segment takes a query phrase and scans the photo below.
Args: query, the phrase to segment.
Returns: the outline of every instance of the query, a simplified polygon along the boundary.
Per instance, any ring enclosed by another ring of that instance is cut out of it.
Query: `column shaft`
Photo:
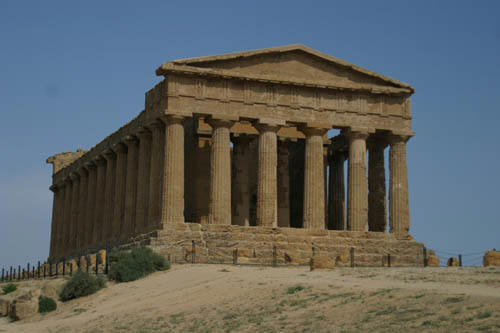
[[[76,249],[76,239],[78,230],[79,208],[79,202],[80,180],[78,174],[72,174],[72,179],[73,183],[72,190],[71,215],[71,219],[69,235],[70,235],[69,244],[69,254],[73,254]]]
[[[278,227],[290,227],[290,200],[289,163],[289,151],[288,147],[289,143],[285,141],[279,141],[278,146],[277,178],[278,198]]]
[[[126,143],[128,147],[127,158],[126,188],[124,220],[122,232],[122,238],[126,239],[134,234],[135,226],[136,207],[137,195],[138,161],[138,141],[133,135],[126,138]]]
[[[326,130],[313,128],[306,128],[301,130],[306,134],[305,159],[304,186],[304,218],[303,227],[307,229],[325,229],[325,187],[323,143],[323,136]]]
[[[93,241],[94,225],[95,212],[96,198],[97,170],[97,169],[94,163],[89,163],[85,166],[88,171],[88,180],[87,203],[86,215],[85,238],[85,246],[87,249],[91,246]]]
[[[97,167],[96,190],[95,195],[96,199],[95,204],[95,211],[94,222],[93,235],[92,242],[93,246],[100,246],[103,238],[103,232],[104,210],[105,191],[106,179],[106,162],[103,157],[99,157],[96,161]]]
[[[86,234],[87,212],[88,188],[88,171],[84,168],[79,169],[80,180],[80,184],[79,201],[78,205],[79,207],[78,224],[77,233],[76,248],[80,251],[84,249],[85,239]]]
[[[277,140],[277,135],[278,127],[262,124],[256,126],[259,131],[258,154],[258,177],[256,222],[257,226],[262,226],[277,227]]]
[[[113,151],[109,150],[105,152],[104,156],[107,162],[105,180],[105,197],[103,227],[103,235],[102,239],[105,243],[111,241],[113,234],[113,217],[115,201],[116,163],[117,165],[116,155]]]
[[[135,234],[139,234],[144,232],[147,230],[149,193],[149,188],[151,161],[151,134],[147,129],[142,129],[139,133],[138,172],[137,196]]]
[[[51,228],[50,247],[50,251],[49,258],[56,258],[57,239],[57,235],[59,220],[59,213],[61,202],[62,188],[54,185],[50,187],[54,194],[53,199],[53,204],[52,217]]]
[[[387,214],[387,205],[384,158],[384,149],[386,144],[377,140],[370,143],[368,148],[369,152],[368,175],[368,185],[369,189],[368,198],[368,226],[370,231],[384,232],[386,228]]]
[[[390,232],[404,235],[408,234],[410,225],[409,208],[408,181],[406,154],[406,141],[409,137],[397,136],[392,136],[390,142],[389,163],[390,171],[389,202],[390,212]]]
[[[367,215],[368,206],[367,189],[366,164],[366,139],[369,134],[357,132],[349,132],[349,139],[348,188],[348,223],[350,230],[357,231],[366,231]]]
[[[60,255],[65,256],[68,254],[69,246],[68,247],[70,236],[71,212],[72,192],[73,194],[72,188],[72,184],[71,180],[67,179],[66,181],[65,192],[64,215],[64,219],[62,227],[61,247],[61,251]]]
[[[125,214],[126,187],[127,173],[127,148],[124,144],[120,143],[113,147],[116,154],[116,164],[115,193],[113,209],[112,234],[112,240],[118,240],[122,234],[126,230],[124,226]]]
[[[231,224],[231,170],[230,147],[229,137],[230,133],[229,129],[232,124],[230,121],[212,120],[210,123],[213,129],[212,136],[210,174],[210,191],[209,214],[209,224]]]
[[[328,219],[329,217],[328,229],[335,230],[345,230],[345,193],[344,170],[345,153],[338,151],[329,156],[330,171],[329,176],[329,191],[328,204],[329,208]]]
[[[148,225],[148,230],[152,230],[155,226],[159,224],[160,218],[160,211],[161,191],[163,163],[164,135],[165,131],[162,124],[159,122],[155,122],[149,126],[152,133],[151,146],[151,155],[149,185]]]
[[[162,223],[184,223],[184,126],[182,117],[170,116],[165,118],[166,125],[165,132],[164,167],[161,209],[161,217]]]
[[[250,138],[246,136],[233,137],[233,163],[232,186],[233,188],[231,196],[232,203],[231,203],[233,219],[232,220],[232,224],[236,225],[249,226],[250,216],[250,198],[249,179],[250,147],[249,149]]]

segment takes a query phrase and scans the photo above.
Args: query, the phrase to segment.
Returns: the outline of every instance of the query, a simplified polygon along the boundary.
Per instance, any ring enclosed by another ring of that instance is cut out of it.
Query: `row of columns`
[[[384,149],[390,145],[389,156],[389,225],[391,233],[407,234],[409,230],[409,209],[406,152],[406,142],[409,136],[390,135],[370,139],[367,144],[368,133],[358,132],[349,132],[347,136],[348,142],[348,152],[338,150],[329,156],[330,173],[328,207],[328,229],[341,230],[366,231],[368,226],[368,231],[384,232],[386,228],[387,214],[387,204],[384,156]],[[348,158],[348,193],[347,214],[345,213],[344,190],[344,161]],[[366,160],[367,150],[368,148],[368,180],[367,177],[367,165]]]
[[[139,233],[146,232],[163,223],[184,223],[184,117],[170,116],[140,129],[136,135],[130,135],[71,174],[64,183],[55,187],[51,251],[56,257],[70,255],[72,251],[102,246],[106,242],[122,240]],[[326,169],[324,163],[323,137],[327,129],[302,126],[301,130],[305,135],[305,153],[303,215],[303,227],[310,229],[345,229],[365,232],[367,222],[371,231],[384,231],[386,218],[385,177],[383,154],[386,143],[380,142],[369,143],[369,177],[367,181],[366,154],[368,133],[349,131],[348,135],[348,195],[347,214],[345,214],[343,165],[347,156],[342,152],[336,153],[329,159],[330,175],[328,205],[326,210]],[[258,123],[254,125],[258,132],[258,153],[256,226],[289,226],[290,217],[281,211],[289,211],[288,205],[277,206],[288,199],[288,172],[278,169],[278,159],[282,166],[288,162],[288,148],[286,143],[278,145],[277,133],[280,125]],[[228,120],[211,119],[212,135],[210,162],[210,181],[208,223],[249,225],[249,200],[242,198],[237,206],[232,207],[230,131],[233,122]],[[406,137],[390,136],[388,143],[390,147],[390,226],[392,232],[407,234],[409,227],[407,170],[406,165]],[[249,196],[248,165],[248,163],[238,163],[241,174],[237,178],[235,196]],[[233,138],[235,159],[249,159],[248,137]],[[329,218],[325,224],[325,212]]]

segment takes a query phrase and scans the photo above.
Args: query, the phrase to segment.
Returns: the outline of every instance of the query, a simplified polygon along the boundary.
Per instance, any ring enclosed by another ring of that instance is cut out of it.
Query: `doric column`
[[[104,152],[103,156],[106,160],[105,190],[104,211],[102,240],[105,242],[109,242],[112,238],[113,232],[113,225],[112,227],[115,201],[115,192],[116,170],[116,155],[110,148]]]
[[[84,249],[86,233],[87,213],[88,187],[88,171],[82,167],[78,171],[80,178],[80,188],[78,205],[79,209],[78,220],[78,227],[77,232],[76,249],[80,250]]]
[[[76,249],[76,241],[78,229],[79,209],[79,201],[80,183],[80,179],[79,174],[75,173],[71,173],[70,175],[73,184],[72,189],[71,214],[71,221],[69,231],[69,254],[73,254]]]
[[[165,131],[164,126],[161,122],[155,121],[148,126],[152,134],[151,139],[151,159],[150,166],[149,189],[148,221],[148,230],[150,230],[160,222],[160,211],[161,191],[162,177],[163,163],[164,135]]]
[[[145,128],[141,128],[138,133],[139,141],[138,164],[137,202],[136,205],[135,230],[135,234],[139,234],[146,231],[147,227],[148,217],[149,187],[149,181],[151,162],[151,145],[152,137],[151,132]]]
[[[163,158],[164,158],[164,169],[162,190],[161,213],[161,217],[162,223],[184,223],[184,118],[179,116],[168,116],[163,119],[165,123],[165,146]]]
[[[135,228],[136,205],[137,197],[138,155],[138,146],[139,142],[135,136],[127,136],[125,139],[128,149],[127,154],[127,165],[125,197],[124,227],[122,230],[122,238],[125,239],[133,235]]]
[[[61,251],[60,255],[65,257],[68,253],[69,247],[70,232],[71,218],[71,210],[72,192],[73,194],[72,187],[72,180],[68,177],[65,181],[65,191],[64,214],[64,219],[62,227],[61,238]]]
[[[232,185],[233,189],[231,197],[232,203],[231,205],[233,214],[232,224],[236,225],[249,226],[250,216],[250,200],[249,177],[250,151],[249,145],[250,141],[250,137],[244,135],[242,136],[236,136],[232,138],[233,144],[233,168]]]
[[[64,191],[62,186],[52,185],[49,189],[54,193],[53,202],[52,219],[51,226],[50,249],[49,257],[52,259],[57,257],[57,247],[59,226],[61,218],[60,214],[61,208],[64,204]]]
[[[368,154],[369,158],[368,163],[368,227],[369,231],[384,232],[386,228],[387,214],[387,210],[386,205],[387,201],[386,194],[385,169],[384,162],[384,150],[387,145],[386,141],[376,138],[368,140]]]
[[[306,135],[305,158],[304,183],[304,210],[303,227],[307,229],[325,229],[325,185],[323,143],[323,136],[327,130],[322,128],[305,127],[300,130]]]
[[[366,231],[367,213],[368,208],[366,166],[366,138],[368,137],[368,133],[362,132],[351,131],[348,133],[349,147],[348,176],[348,225],[350,230],[355,231]]]
[[[88,172],[88,182],[86,218],[85,235],[85,247],[88,248],[90,247],[93,241],[94,225],[96,198],[97,171],[96,166],[94,162],[89,162],[84,165]]]
[[[112,148],[116,154],[115,190],[113,210],[112,233],[112,239],[117,241],[125,230],[124,226],[125,212],[126,189],[127,169],[127,146],[122,143],[118,143]]]
[[[231,169],[230,146],[230,128],[234,122],[230,121],[213,119],[209,122],[212,127],[212,139],[210,163],[210,181],[209,214],[208,222],[211,224],[231,224]]]
[[[390,146],[389,159],[390,175],[389,198],[390,216],[389,214],[390,232],[392,233],[403,234],[403,235],[408,234],[410,225],[409,210],[408,180],[406,154],[406,141],[410,138],[407,136],[391,135],[389,139]]]
[[[289,195],[290,191],[289,176],[289,141],[280,140],[278,143],[278,157],[277,168],[278,208],[278,227],[290,227],[290,200]]]
[[[330,168],[329,177],[329,189],[328,206],[329,210],[328,215],[329,222],[328,225],[328,229],[333,230],[345,230],[345,193],[344,170],[344,164],[346,157],[346,153],[341,151],[336,151],[329,154],[329,164]]]
[[[95,160],[97,167],[96,190],[95,195],[96,199],[95,204],[95,210],[94,223],[92,243],[95,246],[99,246],[103,238],[103,231],[104,209],[105,192],[106,178],[106,160],[99,155]]]
[[[258,176],[257,203],[256,222],[257,226],[262,226],[277,227],[277,151],[277,132],[280,126],[263,124],[259,124],[255,126],[259,132],[258,151]]]

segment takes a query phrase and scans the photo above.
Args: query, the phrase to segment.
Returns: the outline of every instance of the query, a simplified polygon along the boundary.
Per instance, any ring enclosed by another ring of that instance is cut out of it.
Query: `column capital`
[[[116,155],[114,151],[110,148],[108,148],[101,154],[103,158],[107,160],[108,161],[116,158]]]
[[[122,139],[122,143],[128,146],[131,144],[136,144],[138,142],[138,138],[134,135],[127,135]]]
[[[223,119],[217,119],[211,118],[207,120],[207,123],[213,128],[217,128],[221,127],[228,128],[232,127],[234,125],[234,121],[233,120]]]
[[[97,155],[93,160],[96,165],[99,166],[100,166],[104,165],[106,160],[101,155]]]
[[[96,164],[92,161],[89,161],[85,163],[83,167],[87,169],[89,172],[91,169],[95,169],[96,168]]]
[[[153,119],[144,126],[151,131],[152,131],[156,129],[161,129],[162,127],[162,122],[158,119]]]
[[[148,128],[142,126],[138,128],[137,137],[140,139],[138,140],[150,139],[152,134]]]
[[[88,171],[84,166],[80,166],[82,167],[78,168],[77,172],[79,173],[80,177],[87,175]]]
[[[386,136],[375,136],[373,135],[368,138],[366,143],[367,145],[368,150],[379,149],[384,149],[388,146],[389,142]]]
[[[255,123],[254,126],[259,132],[259,133],[268,132],[278,132],[278,130],[282,127],[279,125],[263,123]]]
[[[342,134],[344,134],[348,140],[361,139],[365,140],[368,138],[369,134],[370,133],[366,130],[357,130],[349,129]]]
[[[168,114],[161,116],[161,120],[166,124],[179,123],[183,123],[186,117],[187,116],[182,115]]]
[[[55,193],[59,190],[61,186],[56,184],[54,184],[50,186],[49,189],[54,193]]]
[[[302,125],[298,127],[299,130],[304,133],[307,137],[312,136],[322,136],[328,132],[329,128],[315,127],[310,127],[306,125]]]
[[[80,177],[80,175],[76,172],[71,172],[69,176],[72,180],[73,181],[78,181]]]
[[[411,135],[403,135],[395,134],[391,134],[387,136],[387,140],[390,145],[393,145],[399,143],[406,143],[411,137]]]
[[[117,143],[118,144],[113,145],[112,149],[116,154],[121,153],[126,153],[127,151],[127,145],[121,142]]]

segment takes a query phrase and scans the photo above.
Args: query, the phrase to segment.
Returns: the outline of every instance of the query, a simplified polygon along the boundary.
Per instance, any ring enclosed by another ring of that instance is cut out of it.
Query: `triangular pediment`
[[[240,76],[263,77],[278,81],[307,82],[316,82],[330,86],[352,86],[361,85],[365,87],[381,88],[386,87],[408,89],[409,93],[414,91],[409,85],[365,69],[299,44],[294,45],[227,54],[170,61],[159,67],[158,73],[163,68],[170,68],[174,66],[190,67],[211,70],[221,70],[227,73],[233,73]]]

